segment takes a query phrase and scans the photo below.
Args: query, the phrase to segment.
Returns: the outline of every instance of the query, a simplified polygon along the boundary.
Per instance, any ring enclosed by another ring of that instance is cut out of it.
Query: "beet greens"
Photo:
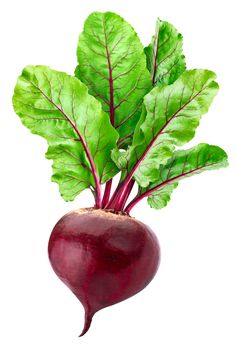
[[[48,143],[47,158],[53,160],[53,181],[58,183],[60,192],[65,201],[71,201],[85,189],[89,188],[94,195],[96,208],[107,209],[129,213],[133,206],[147,196],[150,207],[160,209],[166,205],[174,188],[180,179],[203,171],[227,166],[227,155],[221,148],[206,144],[201,144],[185,151],[175,149],[189,142],[194,136],[202,115],[206,113],[218,90],[218,85],[215,80],[216,76],[212,71],[200,69],[187,70],[182,49],[183,38],[172,25],[165,21],[157,20],[155,34],[147,48],[143,47],[134,29],[122,18],[116,14],[109,12],[104,13],[94,12],[86,20],[83,31],[79,37],[77,52],[78,64],[73,77],[45,66],[27,66],[18,79],[13,98],[13,105],[22,122],[33,133],[44,137]],[[111,194],[112,178],[120,172],[120,180],[112,196]],[[138,193],[133,200],[128,200],[134,184],[138,184]]]

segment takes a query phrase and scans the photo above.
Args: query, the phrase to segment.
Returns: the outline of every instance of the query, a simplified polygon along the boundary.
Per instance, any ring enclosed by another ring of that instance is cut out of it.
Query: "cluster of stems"
[[[101,201],[101,205],[99,208],[107,209],[111,209],[115,211],[117,211],[129,213],[131,209],[128,208],[130,207],[126,207],[126,204],[131,192],[135,182],[134,179],[129,180],[129,181],[125,180],[124,182],[120,182],[111,197],[112,178],[106,184],[103,196]]]
[[[122,212],[129,214],[132,208],[141,200],[149,195],[152,190],[142,193],[138,192],[137,194],[131,202],[127,204],[128,199],[135,183],[133,176],[136,169],[140,163],[142,159],[137,163],[135,167],[128,175],[125,179],[120,181],[113,194],[111,196],[112,180],[111,178],[106,184],[104,192],[103,197],[101,195],[101,191],[99,186],[99,193],[96,188],[95,197],[96,202],[95,207],[98,208],[107,209],[111,209],[115,211]]]

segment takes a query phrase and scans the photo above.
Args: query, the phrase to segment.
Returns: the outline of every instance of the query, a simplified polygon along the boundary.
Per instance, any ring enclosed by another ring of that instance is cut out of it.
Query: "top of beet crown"
[[[123,211],[118,211],[111,209],[104,209],[92,207],[88,207],[90,208],[79,208],[70,212],[72,213],[80,215],[86,214],[90,214],[103,217],[112,218],[118,218],[122,220],[124,220],[127,216],[130,217],[132,217],[131,216]]]

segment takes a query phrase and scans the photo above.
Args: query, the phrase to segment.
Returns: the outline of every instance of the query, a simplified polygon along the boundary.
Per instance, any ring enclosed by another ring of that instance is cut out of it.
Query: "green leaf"
[[[177,186],[179,180],[202,172],[206,170],[212,170],[228,166],[227,155],[222,149],[216,146],[205,144],[199,144],[197,146],[187,150],[176,151],[166,165],[161,165],[159,169],[156,181],[150,185],[147,189],[141,189],[141,194],[145,193],[149,194],[148,201],[149,205],[153,208],[160,209],[166,206],[170,198],[172,192]]]
[[[49,146],[46,156],[49,159],[53,159],[53,175],[52,180],[58,183],[61,195],[67,201],[72,201],[84,188],[91,188],[97,197],[100,198],[100,184],[105,182],[117,173],[117,169],[110,157],[110,151],[115,145],[118,136],[115,130],[111,125],[108,116],[102,110],[101,105],[95,98],[88,94],[87,87],[75,77],[56,71],[44,66],[28,66],[23,71],[17,82],[13,98],[13,103],[15,111],[21,119],[22,123],[34,133],[43,137],[47,140]]]
[[[109,12],[104,13],[94,12],[86,20],[83,31],[79,38],[77,54],[79,64],[75,72],[76,76],[87,85],[91,94],[101,101],[104,111],[110,115],[111,122],[117,130],[120,136],[118,143],[121,148],[132,142],[132,137],[135,126],[139,120],[143,97],[151,88],[151,77],[146,67],[146,59],[141,42],[134,30],[125,20],[116,14]]]
[[[183,73],[186,68],[185,62],[185,58],[182,51],[183,39],[182,35],[178,33],[174,26],[167,22],[158,19],[156,25],[156,30],[155,34],[152,38],[150,45],[145,48],[145,53],[147,57],[147,67],[150,72],[152,76],[152,82],[153,86],[160,85],[165,85],[172,84]]]
[[[147,198],[147,201],[151,208],[159,209],[163,208],[167,205],[171,198],[171,195],[173,191],[178,185],[177,181],[176,183],[167,184],[161,188],[156,191],[153,191],[151,195]]]
[[[156,86],[150,93],[145,96],[144,101],[145,108],[138,123],[135,131],[132,145],[127,151],[121,152],[113,151],[112,158],[122,170],[122,180],[133,175],[140,186],[147,187],[151,182],[156,180],[158,168],[160,164],[165,164],[172,155],[176,145],[180,146],[188,142],[194,137],[195,131],[198,126],[202,115],[207,112],[212,101],[218,90],[218,85],[214,80],[216,76],[213,72],[206,70],[193,70],[189,71],[185,71],[175,83],[167,86]]]

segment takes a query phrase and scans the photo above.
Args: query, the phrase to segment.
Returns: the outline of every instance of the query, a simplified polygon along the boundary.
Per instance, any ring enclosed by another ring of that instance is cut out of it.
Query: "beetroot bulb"
[[[93,315],[98,311],[106,307],[122,301],[134,295],[146,287],[153,278],[158,268],[160,260],[160,250],[157,238],[147,225],[126,215],[90,208],[71,212],[62,217],[55,226],[50,237],[48,249],[50,262],[55,272],[62,281],[66,284],[81,302],[85,310],[85,321],[84,328],[80,336],[84,335],[89,329]]]

